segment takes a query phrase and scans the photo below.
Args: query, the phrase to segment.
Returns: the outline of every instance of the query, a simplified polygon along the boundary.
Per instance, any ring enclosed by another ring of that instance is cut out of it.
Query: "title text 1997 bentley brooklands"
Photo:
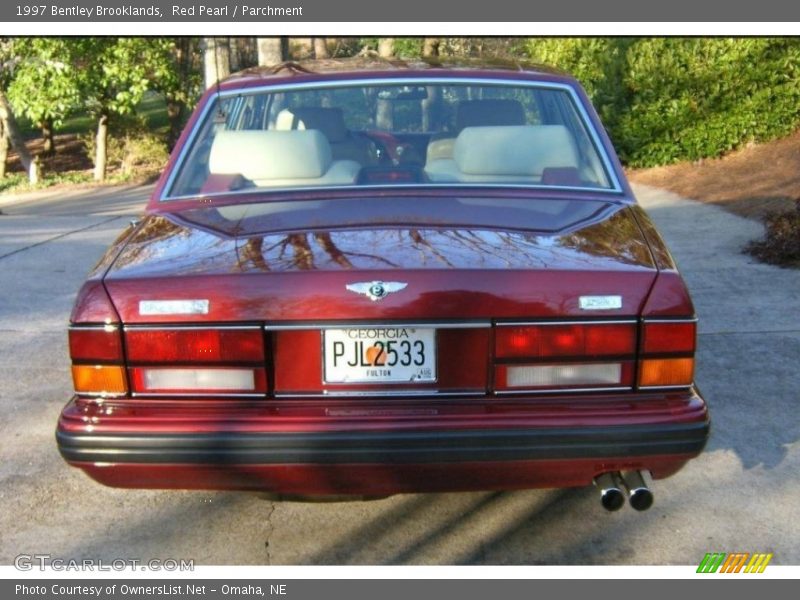
[[[58,421],[57,440],[64,459],[104,484],[123,487],[269,490],[280,493],[381,495],[406,492],[598,485],[605,508],[618,509],[628,496],[635,509],[646,509],[653,501],[647,480],[671,476],[704,448],[709,426],[706,405],[693,383],[696,325],[693,306],[674,263],[648,216],[638,207],[610,143],[584,92],[573,79],[547,70],[358,60],[283,65],[236,74],[205,94],[185,130],[141,220],[121,235],[89,276],[72,312],[69,336],[75,392]]]

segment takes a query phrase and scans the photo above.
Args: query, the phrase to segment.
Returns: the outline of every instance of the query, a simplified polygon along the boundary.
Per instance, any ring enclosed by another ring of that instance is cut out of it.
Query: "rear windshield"
[[[607,158],[600,152],[595,135],[569,89],[550,86],[437,82],[380,84],[347,82],[337,86],[276,88],[220,97],[205,112],[188,149],[168,187],[166,198],[221,194],[258,189],[263,191],[326,187],[419,185],[432,186],[519,186],[569,188],[612,189]]]

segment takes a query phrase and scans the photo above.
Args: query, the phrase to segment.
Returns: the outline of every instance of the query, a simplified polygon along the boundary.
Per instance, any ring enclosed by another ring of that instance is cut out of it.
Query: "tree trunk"
[[[388,58],[394,56],[394,38],[379,38],[378,47],[378,55],[381,57]]]
[[[423,43],[423,48],[422,55],[425,57],[439,57],[440,38],[429,38],[425,37]]]
[[[285,38],[287,41],[287,45],[284,54],[287,57],[291,55],[292,59],[303,59],[314,58],[314,39],[310,37],[293,37],[289,43],[289,38]]]
[[[192,38],[176,38],[173,51],[174,55],[173,59],[179,83],[179,91],[167,95],[166,99],[169,128],[167,143],[170,151],[171,151],[180,135],[183,125],[183,121],[188,109],[185,98],[181,95],[181,91],[189,89],[192,70],[192,60],[194,47]]]
[[[40,124],[42,134],[43,146],[42,156],[51,156],[55,154],[55,147],[53,125],[52,119],[44,119]]]
[[[422,115],[422,125],[423,131],[428,132],[440,129],[440,124],[441,90],[440,86],[427,86],[427,97],[421,101]]]
[[[230,44],[228,38],[212,38],[203,38],[204,62],[204,80],[206,88],[209,88],[225,78],[230,74]]]
[[[258,38],[258,64],[261,66],[270,66],[279,64],[285,60],[284,45],[282,38],[278,37],[271,37],[267,38]]]
[[[6,176],[7,161],[9,145],[8,139],[5,133],[5,129],[1,120],[0,121],[0,180]]]
[[[169,129],[167,137],[167,146],[170,152],[171,152],[180,135],[182,127],[183,119],[185,112],[185,105],[181,102],[167,97],[166,108],[169,125]]]
[[[315,37],[313,38],[314,54],[316,59],[330,58],[330,54],[328,50],[326,38]]]
[[[106,176],[107,154],[108,122],[108,115],[102,114],[98,120],[98,125],[96,137],[96,151],[95,158],[94,181],[104,181]]]
[[[392,103],[390,100],[382,98],[378,98],[377,102],[376,119],[376,127],[382,130],[389,131],[393,131],[393,108]]]
[[[8,102],[4,92],[0,89],[0,120],[2,123],[6,139],[10,142],[11,146],[16,152],[23,167],[27,173],[31,173],[32,157],[26,147],[15,120],[12,109]]]

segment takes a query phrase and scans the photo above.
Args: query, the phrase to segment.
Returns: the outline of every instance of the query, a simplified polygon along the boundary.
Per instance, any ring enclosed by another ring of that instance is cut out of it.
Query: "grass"
[[[0,194],[11,194],[71,185],[112,185],[153,180],[160,169],[153,167],[138,168],[132,172],[123,172],[119,169],[110,169],[104,182],[94,182],[91,167],[91,157],[86,157],[86,149],[82,140],[94,134],[96,125],[95,119],[87,113],[71,115],[56,131],[56,155],[44,159],[44,175],[37,185],[31,185],[16,159],[8,166],[16,170],[7,172],[6,177],[0,180]],[[148,130],[158,136],[165,137],[169,128],[165,99],[159,94],[149,91],[136,109],[135,115]],[[21,133],[26,140],[29,149],[34,155],[41,151],[41,131],[27,119],[19,118],[18,123]],[[112,121],[109,133],[113,137],[119,130],[120,120]],[[130,115],[122,118],[131,121]]]
[[[8,174],[5,178],[0,179],[0,193],[14,193],[30,191],[52,187],[59,185],[81,184],[91,182],[91,174],[80,171],[70,171],[68,172],[45,175],[39,183],[35,185],[30,184],[27,177],[24,173],[17,172]]]
[[[165,98],[159,94],[153,93],[148,93],[137,108],[137,113],[143,116],[149,129],[153,131],[166,133],[169,128],[169,121],[167,115]]]
[[[166,103],[163,96],[155,92],[147,92],[143,100],[135,109],[135,114],[142,116],[148,128],[156,132],[166,132],[169,126],[166,109]],[[94,132],[96,127],[96,121],[93,116],[85,112],[71,114],[55,131],[56,134],[66,134],[83,135]],[[41,131],[37,126],[25,117],[18,117],[18,124],[21,134],[27,139],[34,139],[41,136]]]
[[[103,182],[95,182],[91,171],[69,171],[58,173],[46,174],[37,185],[30,184],[26,175],[20,172],[10,173],[4,178],[0,179],[0,194],[7,194],[21,193],[52,188],[57,188],[61,186],[96,185],[120,185],[128,183],[143,183],[151,181],[158,175],[158,171],[152,170],[142,170],[130,173],[114,172],[108,175]]]

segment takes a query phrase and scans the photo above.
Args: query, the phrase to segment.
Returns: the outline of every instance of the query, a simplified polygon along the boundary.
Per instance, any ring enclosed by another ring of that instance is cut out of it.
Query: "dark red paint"
[[[261,434],[317,432],[434,432],[566,427],[576,428],[705,423],[709,419],[705,403],[695,389],[501,395],[503,362],[527,359],[512,353],[499,360],[495,355],[496,321],[636,320],[615,330],[621,336],[603,350],[602,340],[590,339],[595,355],[614,355],[623,365],[623,385],[635,386],[643,317],[693,318],[694,311],[685,286],[659,234],[634,199],[609,140],[584,92],[573,79],[559,74],[488,67],[362,60],[349,63],[320,61],[316,73],[297,66],[244,72],[220,84],[223,91],[268,85],[363,78],[460,77],[556,82],[574,87],[621,183],[621,193],[531,189],[419,189],[406,185],[392,189],[253,192],[161,202],[167,177],[214,89],[207,91],[177,144],[140,223],[124,232],[94,269],[79,294],[70,321],[76,325],[121,324],[135,329],[118,333],[132,389],[142,389],[140,367],[170,358],[185,366],[218,364],[159,352],[135,326],[242,324],[258,326],[262,347],[223,363],[258,368],[258,397],[130,397],[110,399],[75,398],[62,410],[59,432],[84,435],[234,433]],[[494,460],[423,464],[343,464],[216,465],[71,462],[99,482],[120,487],[215,489],[256,489],[302,494],[345,493],[380,495],[399,492],[580,486],[606,470],[647,469],[658,479],[672,475],[698,453],[541,460]],[[388,386],[323,384],[320,324],[384,323],[437,323],[438,382],[391,387],[399,395],[379,396]],[[141,316],[140,300],[208,299],[208,315]],[[377,302],[345,289],[347,283],[374,280],[406,282],[408,287]],[[588,312],[578,308],[581,295],[622,295],[621,309]],[[538,359],[577,360],[567,352]],[[536,210],[556,201],[563,211]],[[306,327],[298,330],[275,330],[288,324]],[[452,326],[467,321],[478,327],[462,329]],[[226,356],[216,345],[214,357]]]

